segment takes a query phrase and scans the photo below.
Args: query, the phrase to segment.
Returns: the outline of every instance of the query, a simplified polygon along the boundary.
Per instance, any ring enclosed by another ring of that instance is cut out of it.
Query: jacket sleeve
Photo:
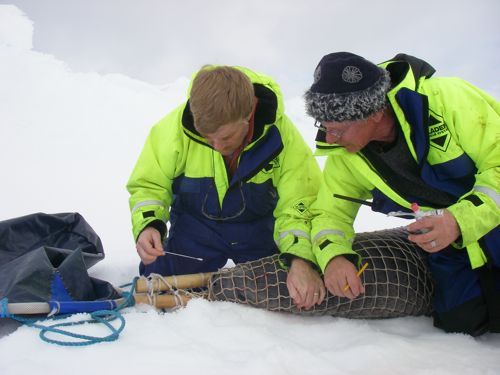
[[[331,259],[341,254],[359,266],[361,259],[352,249],[352,243],[355,235],[353,224],[359,209],[360,204],[332,197],[334,193],[342,195],[365,200],[371,197],[368,189],[355,179],[348,169],[343,156],[334,153],[328,157],[323,171],[322,180],[317,199],[312,206],[313,215],[311,236],[312,236],[313,251],[320,267],[323,272]],[[356,157],[356,155],[351,155],[350,157]]]
[[[452,125],[458,143],[463,150],[473,161],[477,169],[474,186],[470,191],[460,198],[458,202],[448,208],[457,221],[461,231],[461,241],[455,245],[459,247],[468,247],[470,257],[473,268],[483,264],[480,248],[474,245],[480,238],[499,225],[500,221],[500,195],[499,191],[500,183],[500,103],[490,96],[472,85],[460,79],[450,79],[450,86],[442,93],[443,109],[445,113],[445,121]],[[477,248],[476,253],[471,253],[469,248]]]
[[[172,202],[172,182],[178,171],[180,150],[182,142],[179,129],[175,122],[176,116],[170,114],[152,128],[127,184],[127,189],[130,194],[129,202],[132,218],[133,237],[135,241],[145,227],[150,226],[157,228],[164,238],[167,230],[166,223],[169,218],[169,209]]]
[[[279,179],[276,185],[279,199],[274,212],[275,219],[274,238],[281,253],[293,255],[310,261],[316,264],[316,260],[312,252],[310,238],[311,203],[315,200],[319,185],[321,172],[309,146],[305,143],[301,135],[289,119],[284,115],[279,121],[284,147],[280,157]]]

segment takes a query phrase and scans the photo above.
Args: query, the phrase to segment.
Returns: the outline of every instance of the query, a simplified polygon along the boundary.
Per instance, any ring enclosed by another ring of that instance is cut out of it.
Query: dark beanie
[[[390,86],[390,77],[388,71],[372,63],[360,56],[347,52],[336,52],[324,56],[320,61],[314,72],[314,82],[310,89],[305,93],[306,110],[309,115],[319,121],[333,121],[337,122],[359,120],[364,119],[384,108],[387,102],[386,94]]]

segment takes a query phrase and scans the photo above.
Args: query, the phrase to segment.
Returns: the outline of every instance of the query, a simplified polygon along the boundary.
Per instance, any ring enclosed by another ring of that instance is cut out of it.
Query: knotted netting
[[[317,305],[309,310],[303,310],[296,307],[289,295],[286,283],[287,272],[282,266],[278,255],[236,265],[235,267],[221,270],[212,276],[209,285],[209,299],[214,300],[235,302],[269,310],[287,312],[304,315],[329,315],[350,318],[385,318],[406,316],[427,315],[431,313],[431,299],[433,288],[431,277],[423,251],[407,239],[407,232],[402,228],[357,234],[352,247],[363,259],[363,263],[368,261],[368,267],[361,276],[365,289],[365,293],[352,300],[337,297],[328,293],[321,305]]]

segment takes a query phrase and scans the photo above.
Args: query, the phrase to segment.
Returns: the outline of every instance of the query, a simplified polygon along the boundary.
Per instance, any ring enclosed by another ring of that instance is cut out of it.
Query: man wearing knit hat
[[[450,332],[463,332],[477,336],[487,331],[500,332],[500,202],[499,185],[500,147],[498,142],[500,129],[500,103],[486,93],[459,78],[430,78],[435,71],[429,64],[417,58],[402,54],[378,66],[353,53],[339,52],[323,56],[314,73],[314,82],[305,95],[306,108],[318,128],[316,155],[328,155],[317,200],[312,207],[314,217],[312,227],[313,250],[324,275],[325,285],[332,294],[352,299],[365,291],[361,279],[356,274],[361,261],[351,247],[354,235],[353,224],[362,200],[373,198],[371,204],[373,211],[387,213],[397,210],[410,213],[416,202],[421,208],[418,220],[408,226],[409,239],[427,252],[431,271],[435,282],[434,309],[434,325]]]

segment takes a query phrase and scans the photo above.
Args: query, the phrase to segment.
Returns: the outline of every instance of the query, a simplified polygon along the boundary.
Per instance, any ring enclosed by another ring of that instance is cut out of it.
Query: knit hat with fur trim
[[[386,95],[391,83],[389,72],[368,61],[362,57],[348,52],[338,52],[329,54],[323,57],[316,68],[314,74],[314,82],[310,89],[304,95],[307,114],[319,121],[333,121],[337,122],[361,120],[366,118],[384,108],[387,102]]]

